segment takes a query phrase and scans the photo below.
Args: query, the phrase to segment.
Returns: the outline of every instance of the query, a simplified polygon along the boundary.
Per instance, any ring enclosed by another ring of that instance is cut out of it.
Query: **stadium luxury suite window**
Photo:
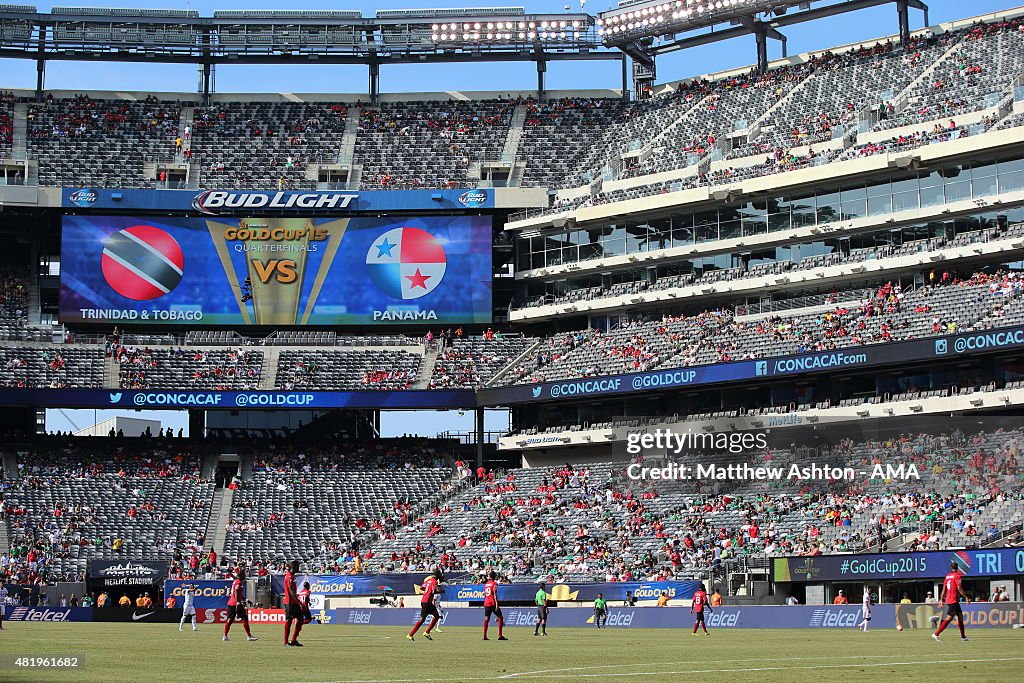
[[[977,200],[1024,189],[1024,160],[1016,158],[1003,161],[948,166],[939,170],[898,175],[888,179],[851,183],[840,188],[798,195],[773,197],[696,212],[684,211],[656,219],[647,219],[517,240],[518,270],[525,270],[602,258],[650,252],[669,248],[772,233],[790,229],[852,220],[869,216],[882,216],[914,209],[926,209],[971,199]]]

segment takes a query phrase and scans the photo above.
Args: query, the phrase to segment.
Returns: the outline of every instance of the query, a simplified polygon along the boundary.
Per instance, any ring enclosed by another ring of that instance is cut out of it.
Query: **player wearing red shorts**
[[[962,588],[962,575],[955,560],[951,565],[951,571],[944,577],[943,586],[940,596],[940,603],[944,603],[945,615],[937,630],[932,635],[933,640],[940,641],[940,635],[956,616],[962,642],[970,640],[965,635],[963,614],[960,604],[960,596],[965,602],[969,602],[968,597]]]
[[[260,640],[251,633],[245,605],[245,586],[246,576],[245,569],[241,566],[237,568],[235,578],[232,584],[228,604],[227,619],[224,626],[224,634],[222,640],[226,641],[230,640],[228,634],[232,623],[237,619],[241,621],[248,641]]]
[[[284,646],[299,647],[303,646],[297,639],[304,622],[304,616],[302,612],[302,605],[297,594],[295,576],[299,569],[299,561],[293,560],[290,564],[284,576],[284,606],[285,614],[284,637]],[[289,641],[289,635],[292,625],[294,621],[294,630]]]
[[[487,636],[491,615],[493,614],[497,617],[498,636],[498,640],[508,640],[503,634],[503,628],[504,622],[497,595],[498,591],[497,575],[493,571],[488,574],[488,579],[484,587],[484,610],[483,633],[483,640],[490,640]]]
[[[411,631],[407,636],[408,640],[412,641],[416,633],[428,617],[432,617],[432,621],[427,627],[424,633],[425,638],[432,640],[430,633],[440,623],[440,615],[434,600],[439,590],[439,583],[442,578],[441,569],[435,569],[432,575],[426,578],[422,584],[423,592],[421,603],[421,614]]]
[[[709,635],[706,625],[705,618],[705,609],[710,613],[713,611],[710,605],[705,585],[701,584],[698,590],[693,594],[690,609],[691,614],[696,614],[695,622],[693,627],[692,636],[697,636],[698,626],[702,627],[705,635]]]

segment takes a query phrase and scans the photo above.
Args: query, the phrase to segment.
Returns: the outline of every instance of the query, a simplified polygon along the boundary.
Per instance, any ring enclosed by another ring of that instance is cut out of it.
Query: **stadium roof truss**
[[[654,80],[655,59],[658,55],[749,35],[756,37],[758,67],[762,72],[768,67],[767,38],[781,41],[783,57],[787,56],[786,37],[779,29],[788,26],[888,4],[896,4],[901,41],[906,42],[910,39],[909,8],[923,11],[925,25],[928,25],[928,7],[920,0],[621,0],[615,8],[599,14],[596,21],[598,33],[604,45],[621,49],[646,70],[645,79]],[[634,65],[635,78],[639,75]]]
[[[623,51],[603,45],[592,16],[585,14],[527,14],[523,8],[507,7],[422,10],[381,10],[373,17],[363,17],[359,11],[298,11],[288,10],[216,11],[211,18],[190,10],[151,10],[54,7],[50,13],[42,13],[32,6],[0,5],[0,57],[30,59],[39,63],[38,89],[41,93],[45,62],[52,60],[190,63],[204,67],[204,94],[210,93],[210,71],[216,64],[358,64],[370,67],[370,93],[376,97],[379,66],[389,64],[508,61],[537,62],[538,88],[542,93],[547,61],[568,60],[619,60],[626,64]]]

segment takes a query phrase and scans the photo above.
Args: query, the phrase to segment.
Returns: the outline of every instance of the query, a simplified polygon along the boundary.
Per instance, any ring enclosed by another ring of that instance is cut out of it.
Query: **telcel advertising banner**
[[[130,324],[265,326],[483,323],[491,321],[491,218],[466,216],[316,218],[312,217],[211,217],[65,216],[62,227],[61,321]]]

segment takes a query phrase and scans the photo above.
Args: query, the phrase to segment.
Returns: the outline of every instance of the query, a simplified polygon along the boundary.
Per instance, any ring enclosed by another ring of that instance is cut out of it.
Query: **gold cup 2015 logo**
[[[342,219],[316,224],[309,218],[262,218],[258,219],[244,219],[228,224],[213,220],[206,220],[217,253],[232,288],[241,314],[246,324],[269,325],[306,324],[315,306],[339,248],[349,220]],[[303,304],[302,298],[306,279],[315,268],[313,284]],[[236,268],[235,252],[244,255],[244,268]],[[319,259],[310,259],[310,254],[319,254]]]

